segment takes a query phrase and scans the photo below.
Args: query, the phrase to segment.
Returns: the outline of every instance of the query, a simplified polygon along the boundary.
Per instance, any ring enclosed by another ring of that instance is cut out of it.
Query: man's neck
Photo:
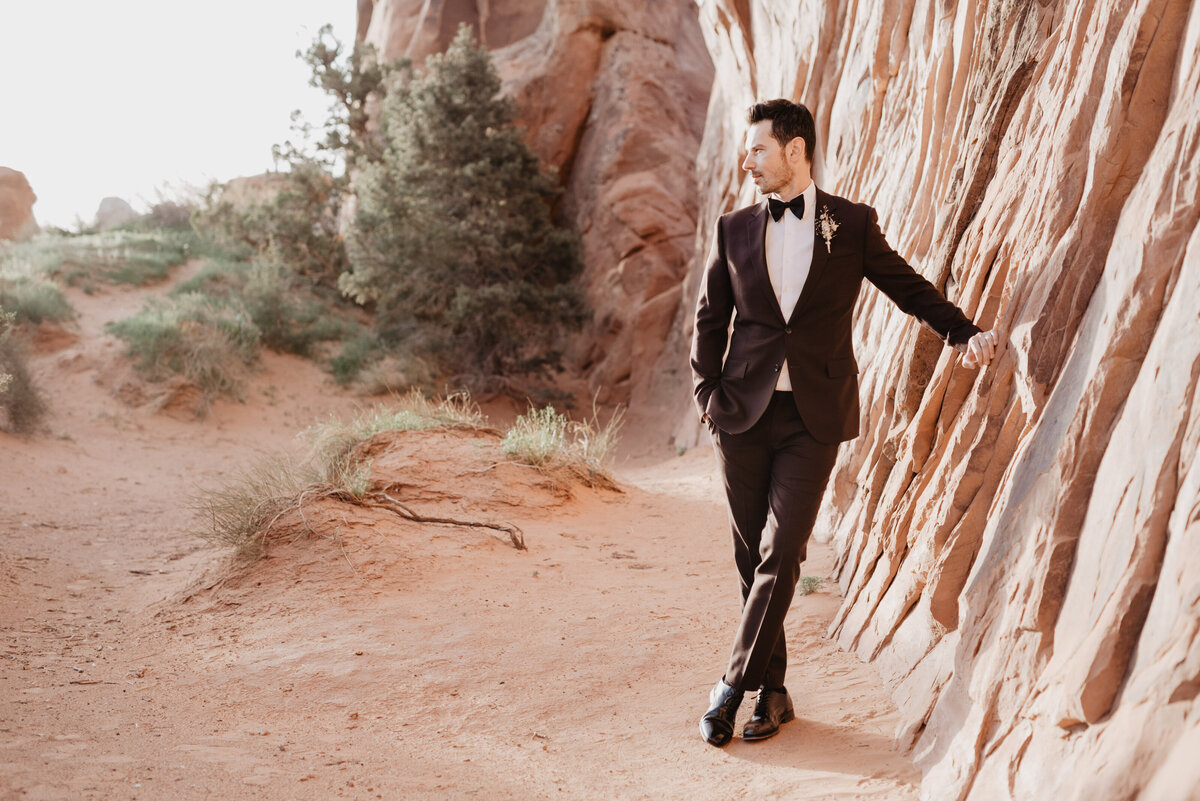
[[[793,182],[786,187],[782,188],[774,193],[779,199],[785,202],[789,202],[806,191],[812,182],[810,176],[806,176]]]

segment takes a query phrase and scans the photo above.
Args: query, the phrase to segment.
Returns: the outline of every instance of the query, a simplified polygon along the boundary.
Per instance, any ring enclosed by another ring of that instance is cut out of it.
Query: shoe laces
[[[772,691],[764,687],[759,690],[756,697],[754,715],[758,717],[767,717],[769,712],[769,699],[772,692],[786,692],[784,691]]]

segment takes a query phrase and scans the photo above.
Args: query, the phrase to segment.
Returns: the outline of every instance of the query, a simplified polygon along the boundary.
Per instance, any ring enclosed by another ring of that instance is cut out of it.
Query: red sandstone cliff
[[[696,6],[689,0],[646,3],[622,0],[364,0],[359,3],[359,33],[387,58],[406,56],[418,61],[446,47],[460,23],[469,23],[489,48],[533,149],[549,165],[559,170],[565,191],[561,210],[566,222],[581,235],[585,265],[584,284],[594,317],[572,351],[573,368],[585,377],[602,402],[631,402],[635,408],[648,407],[652,375],[669,333],[680,326],[681,286],[694,252],[698,200],[695,165],[712,82],[712,66],[699,29]]]

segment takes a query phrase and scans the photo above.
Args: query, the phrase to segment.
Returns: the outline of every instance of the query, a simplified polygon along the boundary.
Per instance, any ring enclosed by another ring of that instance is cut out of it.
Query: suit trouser
[[[729,508],[735,559],[742,593],[742,614],[724,680],[738,690],[783,687],[787,661],[783,625],[806,554],[806,548],[839,447],[817,442],[806,430],[790,393],[776,392],[760,420],[742,435],[715,431],[716,450],[723,474]]]

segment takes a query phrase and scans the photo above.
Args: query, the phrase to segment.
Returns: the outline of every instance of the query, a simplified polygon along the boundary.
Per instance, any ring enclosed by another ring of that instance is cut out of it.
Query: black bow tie
[[[768,201],[770,213],[773,219],[777,222],[781,219],[787,209],[791,209],[797,219],[802,219],[804,214],[804,197],[802,193],[788,202],[773,198],[769,198]]]

